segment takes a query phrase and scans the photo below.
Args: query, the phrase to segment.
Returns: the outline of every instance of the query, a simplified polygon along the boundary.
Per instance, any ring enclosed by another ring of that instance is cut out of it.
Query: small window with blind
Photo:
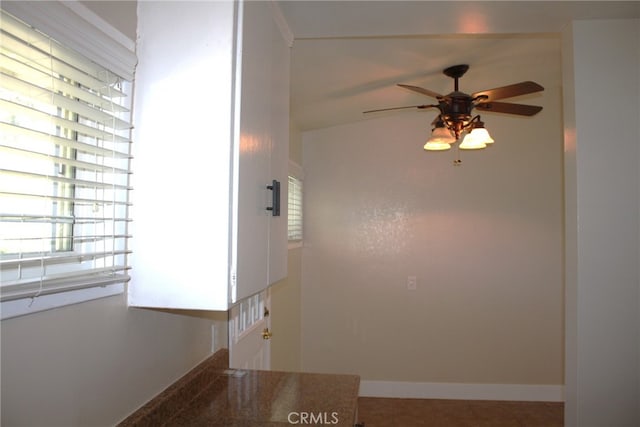
[[[112,285],[122,286],[128,279],[127,253],[129,197],[130,133],[128,98],[129,82],[66,47],[2,10],[0,56],[0,264],[2,273],[0,291],[4,318],[21,314],[43,296],[57,296],[62,305],[92,298],[76,297],[59,299],[61,294],[93,289],[104,296],[114,292]]]
[[[302,242],[303,238],[303,181],[291,175],[288,178],[288,238],[289,242],[294,244]]]

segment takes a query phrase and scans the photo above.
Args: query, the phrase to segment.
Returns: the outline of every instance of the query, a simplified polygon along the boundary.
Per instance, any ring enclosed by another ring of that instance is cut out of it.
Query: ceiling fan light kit
[[[469,126],[470,131],[464,137],[459,146],[460,149],[468,150],[481,149],[486,148],[487,144],[493,144],[494,140],[489,134],[482,121],[480,121],[480,116],[476,116],[478,121],[474,122],[472,121]]]
[[[401,84],[397,86],[437,99],[438,104],[397,107],[365,111],[367,113],[410,108],[424,109],[429,108],[435,108],[439,109],[439,115],[434,119],[432,133],[423,148],[428,151],[444,151],[449,149],[464,136],[458,145],[459,149],[467,150],[482,149],[494,142],[479,115],[473,116],[473,109],[525,116],[533,116],[543,109],[539,106],[494,101],[498,100],[538,92],[545,89],[533,81],[526,81],[493,89],[476,92],[470,95],[459,90],[459,79],[466,73],[469,67],[466,63],[449,67],[442,71],[445,75],[454,79],[454,91],[446,95],[441,95],[431,90],[415,86]],[[459,158],[453,164],[460,164]]]
[[[437,120],[433,129],[430,137],[424,146],[424,149],[430,151],[443,151],[451,149],[451,144],[455,143],[457,139],[451,131],[447,128],[442,120]]]
[[[473,131],[465,135],[465,136],[459,146],[460,149],[467,150],[471,150],[482,149],[487,147],[486,142],[474,135]]]
[[[450,149],[451,147],[451,143],[433,141],[432,142],[431,139],[425,143],[424,148],[425,150],[430,151],[445,151]]]

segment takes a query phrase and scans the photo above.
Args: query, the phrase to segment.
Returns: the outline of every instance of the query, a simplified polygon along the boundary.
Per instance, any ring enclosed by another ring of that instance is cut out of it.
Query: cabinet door
[[[287,198],[288,192],[289,145],[290,89],[290,47],[283,37],[278,28],[272,28],[271,42],[272,46],[272,60],[271,105],[272,135],[271,176],[281,183],[281,216],[271,218],[269,233],[269,285],[287,277],[288,241],[287,233],[288,219]]]
[[[235,251],[236,290],[232,292],[232,302],[236,302],[265,288],[268,274],[268,243],[269,211],[267,211],[270,191],[266,188],[270,184],[271,132],[269,116],[270,52],[266,47],[264,41],[269,29],[268,22],[269,13],[265,15],[260,12],[267,5],[260,2],[240,2],[239,38],[239,69],[242,76],[236,81],[240,91],[236,106],[237,169],[235,178],[236,182],[236,241],[237,247]]]
[[[236,130],[238,143],[236,147],[237,162],[235,190],[236,198],[235,215],[237,222],[234,228],[236,249],[232,252],[235,256],[236,289],[232,291],[232,303],[265,289],[271,282],[271,256],[280,258],[280,264],[284,261],[284,269],[279,265],[276,280],[286,275],[286,176],[288,152],[288,90],[289,80],[288,66],[289,50],[272,15],[271,5],[267,2],[243,2],[241,6],[241,22],[240,29],[241,49],[239,58],[241,73],[239,81],[239,102],[236,106],[238,121]],[[274,216],[267,208],[272,206],[272,191],[267,188],[274,179],[281,183],[280,205],[281,211],[280,216]]]
[[[193,2],[186,7],[178,2],[139,2],[137,55],[139,60],[136,72],[134,108],[132,199],[132,279],[129,285],[129,304],[135,306],[217,310],[226,310],[228,306],[229,246],[229,203],[231,199],[231,140],[235,5],[231,2]]]

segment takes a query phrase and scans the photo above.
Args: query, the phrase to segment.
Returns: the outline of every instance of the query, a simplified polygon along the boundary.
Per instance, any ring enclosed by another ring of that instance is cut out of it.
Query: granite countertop
[[[354,375],[322,374],[229,369],[217,363],[221,356],[217,353],[177,382],[122,422],[119,426],[215,426],[270,427],[298,425],[328,425],[353,427],[356,420],[359,377]]]

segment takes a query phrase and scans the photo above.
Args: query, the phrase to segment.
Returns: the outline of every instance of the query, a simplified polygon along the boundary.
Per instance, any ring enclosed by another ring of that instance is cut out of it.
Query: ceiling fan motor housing
[[[470,122],[472,116],[471,113],[474,106],[471,97],[464,93],[456,91],[451,93],[439,101],[439,109],[443,120],[449,128],[453,130],[458,138],[465,126]]]

